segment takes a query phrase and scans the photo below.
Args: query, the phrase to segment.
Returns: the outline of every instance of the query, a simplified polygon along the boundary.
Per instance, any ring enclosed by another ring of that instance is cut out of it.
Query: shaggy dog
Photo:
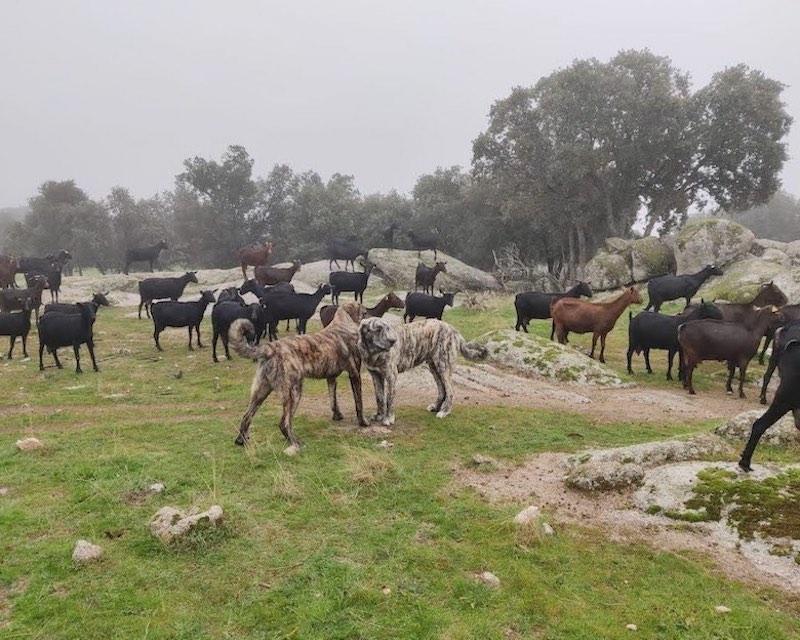
[[[453,368],[458,352],[472,360],[484,359],[488,353],[482,345],[467,343],[456,329],[440,320],[430,319],[424,322],[394,326],[383,318],[369,318],[362,321],[359,327],[358,347],[363,361],[372,377],[376,395],[377,411],[373,419],[381,422],[385,426],[391,426],[395,421],[394,411],[397,375],[423,363],[427,364],[436,382],[438,390],[437,400],[428,407],[428,411],[437,412],[437,418],[444,418],[451,413],[453,401],[452,378]]]
[[[249,407],[242,418],[236,444],[243,445],[247,442],[250,424],[259,407],[274,389],[279,389],[282,396],[283,412],[279,427],[289,445],[302,446],[292,429],[292,419],[301,399],[304,378],[327,379],[333,420],[342,420],[336,396],[336,377],[345,370],[349,374],[359,425],[367,427],[369,423],[363,418],[363,409],[360,372],[361,360],[357,347],[358,335],[358,323],[364,316],[364,309],[359,303],[351,302],[341,306],[330,324],[318,333],[288,337],[270,343],[250,344],[247,339],[254,334],[253,325],[247,319],[238,319],[229,327],[229,342],[240,356],[257,360],[258,367],[251,386]]]

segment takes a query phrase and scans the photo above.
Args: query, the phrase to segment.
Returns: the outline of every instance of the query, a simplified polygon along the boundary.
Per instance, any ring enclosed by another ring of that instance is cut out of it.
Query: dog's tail
[[[460,335],[459,348],[460,353],[469,360],[484,360],[488,355],[488,349],[482,344],[475,342],[468,342]]]
[[[252,323],[246,319],[237,319],[231,324],[228,334],[229,342],[236,352],[242,357],[255,360],[263,356],[267,355],[271,348],[269,343],[254,344],[255,336],[255,329]]]

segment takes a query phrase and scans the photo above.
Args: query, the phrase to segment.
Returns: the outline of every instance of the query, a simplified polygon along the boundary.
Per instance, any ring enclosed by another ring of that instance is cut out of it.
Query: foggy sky
[[[517,85],[529,85],[580,57],[607,60],[621,49],[646,49],[671,58],[675,66],[691,73],[695,88],[706,84],[715,71],[743,62],[788,85],[783,95],[790,115],[800,121],[800,4],[790,1],[747,1],[529,1],[405,0],[389,3],[378,0],[188,1],[140,0],[68,1],[4,0],[0,7],[0,207],[24,204],[42,181],[74,179],[93,198],[103,198],[115,184],[129,187],[138,198],[172,187],[186,157],[220,158],[229,144],[243,144],[255,160],[255,174],[265,176],[274,163],[288,163],[295,171],[316,170],[326,179],[333,172],[352,174],[362,194],[393,189],[408,193],[418,176],[441,166],[470,165],[472,140],[486,127],[489,106]],[[800,196],[800,122],[795,122],[789,141],[790,160],[783,171],[784,189]]]

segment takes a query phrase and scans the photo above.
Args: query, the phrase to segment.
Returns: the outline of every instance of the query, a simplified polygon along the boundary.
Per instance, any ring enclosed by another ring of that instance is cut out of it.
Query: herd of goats
[[[189,349],[193,349],[192,333],[201,348],[200,326],[208,304],[214,304],[211,314],[213,337],[212,359],[217,362],[217,342],[221,338],[226,358],[230,359],[229,341],[237,352],[260,362],[252,388],[250,405],[241,423],[237,444],[246,443],[251,419],[270,391],[280,389],[283,399],[282,432],[291,445],[299,445],[290,422],[299,402],[304,377],[328,379],[333,419],[342,419],[336,399],[336,377],[345,370],[350,376],[359,424],[368,424],[362,412],[360,369],[363,363],[372,375],[378,410],[373,419],[388,426],[394,423],[394,380],[399,372],[426,363],[435,379],[439,396],[429,409],[444,418],[452,407],[451,373],[457,352],[474,360],[485,356],[485,349],[466,343],[457,331],[441,321],[445,306],[452,306],[456,292],[433,293],[437,276],[446,271],[446,263],[438,261],[435,236],[413,238],[415,250],[434,250],[434,267],[418,264],[415,274],[415,289],[402,300],[391,291],[372,308],[362,307],[363,295],[375,266],[352,236],[328,241],[329,281],[310,294],[296,293],[291,281],[302,265],[296,261],[283,268],[271,266],[272,244],[241,248],[238,255],[245,283],[219,292],[201,291],[198,301],[179,301],[188,282],[198,283],[196,271],[180,276],[139,280],[139,319],[143,308],[153,322],[155,347],[162,351],[158,336],[167,327],[187,327]],[[738,397],[744,397],[743,387],[748,364],[765,341],[758,360],[763,364],[769,342],[774,342],[761,390],[761,403],[766,404],[767,387],[776,367],[782,379],[769,409],[756,422],[738,465],[749,472],[752,454],[763,432],[791,410],[800,429],[800,304],[790,304],[785,294],[772,282],[761,285],[754,299],[745,304],[690,302],[706,279],[723,273],[716,265],[708,265],[695,274],[654,277],[647,284],[649,300],[642,313],[629,315],[628,373],[632,373],[632,354],[643,354],[647,372],[651,373],[650,350],[667,350],[667,380],[672,380],[674,357],[678,353],[678,376],[690,394],[694,394],[693,373],[700,361],[726,361],[729,370],[725,389],[731,394],[734,374],[739,369]],[[26,357],[32,312],[35,316],[39,342],[39,368],[43,370],[43,350],[52,354],[58,368],[62,368],[56,350],[73,346],[77,373],[81,372],[79,346],[85,343],[96,372],[92,327],[99,307],[108,305],[107,293],[96,293],[88,303],[58,303],[62,272],[71,255],[63,250],[43,258],[0,256],[0,335],[10,336],[9,360],[19,336]],[[594,295],[588,283],[580,282],[565,293],[524,292],[515,297],[516,329],[527,332],[531,319],[551,319],[551,338],[567,344],[569,333],[592,333],[591,358],[600,340],[599,361],[604,362],[606,336],[629,305],[643,303],[639,290],[630,286],[609,302],[592,302],[580,299]],[[167,242],[162,241],[152,246],[127,250],[124,272],[135,262],[148,262],[151,269]],[[307,336],[307,323],[328,293],[333,303],[319,308],[323,331]],[[685,311],[673,316],[658,312],[665,301],[685,299]],[[404,309],[404,323],[398,327],[380,320],[388,309]],[[278,341],[278,324],[295,321],[297,336]],[[50,290],[51,300],[40,317],[39,310],[44,289]],[[354,302],[338,306],[340,293],[354,293]],[[15,274],[24,273],[27,288],[16,288]],[[242,295],[252,293],[259,302],[246,303]],[[339,260],[345,260],[344,270],[332,270]],[[355,261],[360,257],[363,271],[355,271]],[[429,320],[423,323],[412,323],[417,315]],[[246,268],[253,267],[253,277],[249,279]]]

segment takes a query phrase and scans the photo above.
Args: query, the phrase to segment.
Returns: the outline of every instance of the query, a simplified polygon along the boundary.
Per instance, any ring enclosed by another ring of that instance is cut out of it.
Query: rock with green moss
[[[630,261],[630,255],[626,256],[605,251],[601,249],[596,254],[585,266],[584,276],[594,290],[599,291],[618,288],[629,284],[632,280],[632,275]]]
[[[753,423],[764,414],[764,410],[757,409],[738,414],[715,429],[716,434],[730,441],[743,442],[749,439]],[[762,443],[781,446],[790,445],[800,445],[800,430],[795,427],[794,420],[790,412],[764,433],[761,439]]]
[[[750,252],[754,255],[761,256],[766,249],[775,249],[785,253],[787,249],[788,243],[769,239],[757,238],[752,245]]]
[[[631,250],[632,241],[617,237],[610,237],[605,239],[605,247],[607,252],[616,254],[625,255],[629,254]]]
[[[530,334],[517,332],[511,329],[502,329],[481,336],[476,340],[487,347],[489,361],[512,369],[526,376],[539,377],[580,385],[603,387],[621,387],[632,386],[631,382],[624,382],[613,369],[576,351],[571,347]]]
[[[675,240],[675,252],[678,274],[694,273],[700,270],[707,264],[714,263],[722,267],[748,254],[755,240],[754,234],[748,229],[737,223],[723,219],[707,219],[689,223],[682,228]]]
[[[657,466],[679,461],[694,460],[708,456],[731,453],[730,447],[722,438],[709,434],[698,434],[685,440],[673,440],[645,443],[616,448],[584,451],[569,456],[565,462],[567,473],[565,481],[568,486],[585,491],[605,491],[640,485],[644,479],[646,470]]]
[[[756,294],[760,285],[767,282],[772,281],[783,291],[792,302],[800,301],[800,268],[796,267],[788,268],[774,262],[767,261],[751,255],[724,268],[724,275],[711,278],[700,288],[694,299],[703,298],[708,301],[749,302]]]
[[[652,236],[635,240],[631,244],[631,263],[632,277],[635,282],[643,282],[655,277],[666,275],[675,271],[675,256],[672,246]]]
[[[785,250],[785,253],[797,264],[800,260],[800,240],[787,243]]]

